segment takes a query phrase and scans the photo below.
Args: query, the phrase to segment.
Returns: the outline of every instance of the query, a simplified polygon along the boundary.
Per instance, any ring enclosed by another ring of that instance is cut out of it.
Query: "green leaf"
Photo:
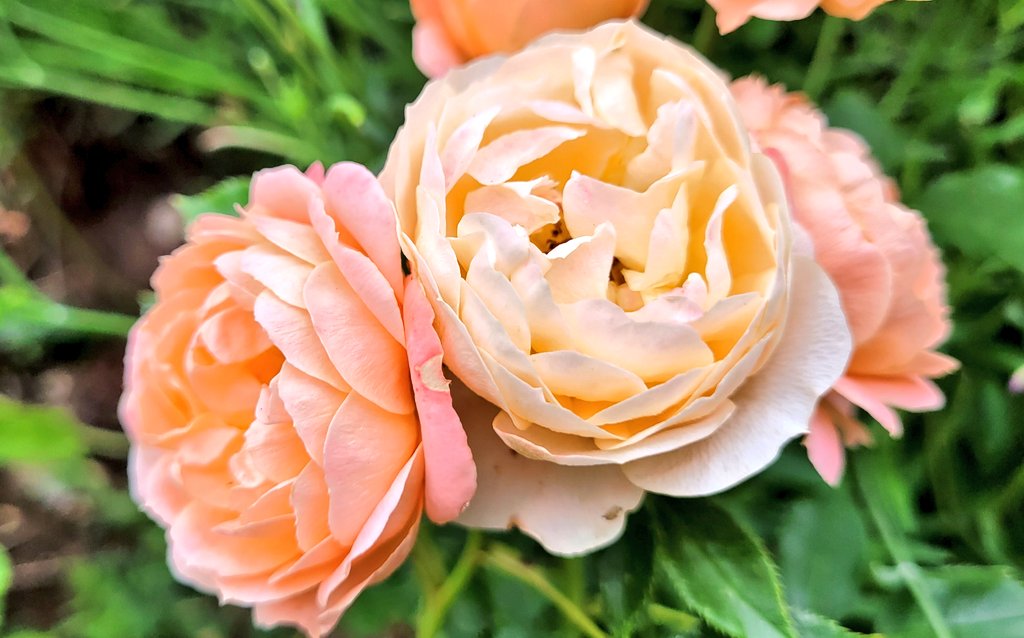
[[[622,539],[595,556],[598,583],[604,608],[602,617],[609,626],[614,636],[630,636],[634,635],[651,599],[655,558],[652,532],[647,520],[646,510],[641,510],[631,518]]]
[[[1008,568],[989,566],[946,566],[925,570],[924,577],[953,636],[957,638],[1015,638],[1024,635],[1024,586]],[[931,626],[915,615],[901,615],[907,624],[892,628],[908,638],[923,638],[933,635]]]
[[[942,243],[955,246],[968,255],[981,259],[993,256],[1024,273],[1024,234],[1011,230],[1018,228],[1021,220],[1021,206],[1024,201],[1024,170],[1006,165],[992,164],[957,173],[947,174],[933,182],[920,198],[919,207],[929,220],[932,230]]]
[[[851,638],[862,635],[845,628],[834,621],[805,610],[794,608],[792,612],[798,635],[802,638]]]
[[[796,633],[784,599],[776,568],[761,541],[737,522],[729,513],[707,499],[682,501],[662,500],[658,502],[657,512],[659,533],[656,550],[656,578],[659,586],[678,603],[688,607],[721,632],[736,637],[756,636],[764,638],[795,637]]]
[[[4,547],[0,544],[0,629],[3,629],[5,614],[5,603],[6,595],[13,581],[13,569],[9,555]]]
[[[172,204],[182,217],[183,222],[187,225],[200,215],[206,213],[214,213],[237,216],[236,205],[246,205],[248,200],[250,177],[232,177],[222,181],[202,192],[192,196],[178,195],[173,199]]]
[[[78,432],[79,422],[63,409],[28,405],[0,396],[0,464],[11,462],[45,462],[75,458],[85,453],[85,447]]]
[[[785,585],[788,598],[794,607],[809,610],[828,617],[842,618],[854,610],[858,602],[859,592],[857,573],[865,562],[867,539],[865,525],[846,489],[837,489],[824,496],[798,503],[791,508],[779,532],[779,558],[782,579]]]

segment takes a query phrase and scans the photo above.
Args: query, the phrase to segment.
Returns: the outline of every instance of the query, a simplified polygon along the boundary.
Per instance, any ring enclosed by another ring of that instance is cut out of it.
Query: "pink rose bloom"
[[[433,314],[419,284],[403,275],[393,210],[372,174],[355,164],[338,164],[325,175],[318,165],[305,174],[289,166],[256,173],[248,205],[239,219],[217,215],[202,216],[190,227],[187,244],[163,261],[152,279],[157,301],[131,332],[120,416],[132,442],[130,477],[134,499],[167,530],[170,566],[181,580],[217,595],[225,603],[252,606],[257,625],[296,624],[312,637],[327,634],[361,590],[389,575],[406,557],[415,541],[422,510],[438,523],[457,517],[475,489],[475,468],[441,370],[441,346],[432,327]]]
[[[829,128],[825,117],[800,94],[791,94],[754,76],[734,81],[732,88],[742,115],[755,140],[780,167],[796,221],[811,234],[816,258],[837,286],[854,341],[854,352],[846,373],[818,406],[806,443],[812,463],[827,482],[837,484],[844,468],[844,442],[848,445],[870,441],[867,429],[854,418],[854,405],[865,410],[895,436],[901,433],[901,420],[893,408],[920,411],[937,410],[945,404],[943,394],[930,379],[954,371],[958,362],[933,350],[945,340],[950,332],[943,265],[920,214],[901,205],[895,185],[883,175],[862,139],[847,130]]]
[[[410,267],[423,283],[434,308],[448,367],[478,398],[459,409],[481,471],[477,495],[460,521],[484,528],[520,527],[556,554],[577,554],[613,541],[646,490],[671,495],[705,495],[726,489],[769,466],[787,441],[806,434],[815,404],[845,370],[851,341],[834,286],[809,254],[796,250],[790,215],[777,170],[768,158],[753,151],[722,73],[686,47],[630,23],[608,23],[584,34],[550,35],[512,57],[481,60],[425,87],[394,142],[380,180],[396,206]]]
[[[607,20],[639,16],[647,8],[647,0],[410,0],[416,23],[413,33],[413,57],[418,67],[429,77],[438,77],[451,68],[478,57],[498,52],[514,52],[544,33],[556,30],[586,29]]]
[[[819,6],[825,11],[833,16],[857,20],[863,19],[876,8],[890,0],[708,0],[709,4],[717,11],[717,24],[721,33],[725,34],[735,30],[754,17],[768,20],[783,21],[799,20],[807,17]]]

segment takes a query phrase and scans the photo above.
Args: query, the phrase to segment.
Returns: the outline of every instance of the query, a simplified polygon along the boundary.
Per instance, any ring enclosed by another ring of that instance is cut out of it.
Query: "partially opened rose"
[[[550,31],[588,28],[610,19],[636,17],[645,11],[647,0],[412,0],[411,7],[416,20],[413,36],[413,56],[418,67],[429,77],[436,77],[469,60],[492,53],[517,51],[539,36]]]
[[[806,442],[811,460],[827,482],[837,483],[844,467],[843,443],[850,445],[870,440],[867,431],[853,416],[853,405],[864,409],[894,435],[901,433],[901,422],[893,408],[921,411],[940,409],[944,404],[943,394],[930,379],[953,371],[958,362],[934,351],[950,333],[943,266],[921,215],[900,204],[895,185],[883,175],[862,139],[847,130],[829,128],[825,117],[801,95],[787,93],[781,86],[768,86],[761,78],[749,77],[734,82],[732,88],[744,120],[758,143],[780,167],[796,220],[808,231],[813,241],[816,258],[837,286],[854,340],[854,352],[847,372],[818,407]]]
[[[688,48],[629,23],[609,23],[585,34],[548,36],[518,55],[481,61],[426,86],[392,146],[381,180],[395,204],[413,272],[423,282],[433,303],[448,367],[474,392],[502,410],[481,423],[478,409],[461,413],[480,466],[480,487],[462,522],[487,527],[518,525],[557,553],[579,553],[611,541],[645,490],[675,495],[702,495],[724,490],[768,466],[788,440],[806,433],[814,405],[845,369],[851,342],[834,287],[814,260],[794,249],[793,229],[778,174],[769,158],[751,151],[747,134],[722,75]]]
[[[799,20],[807,17],[819,6],[828,13],[837,17],[858,20],[863,19],[876,8],[891,0],[707,0],[717,13],[716,21],[721,33],[725,34],[735,30],[754,17],[768,20],[783,21]]]
[[[233,604],[252,606],[257,625],[295,624],[314,637],[328,632],[362,589],[386,576],[400,564],[413,545],[423,509],[436,521],[448,521],[460,513],[475,489],[475,469],[442,373],[440,345],[431,325],[433,315],[418,283],[403,277],[393,210],[372,174],[355,164],[340,164],[325,174],[315,166],[307,176],[290,166],[258,173],[253,180],[249,205],[240,219],[216,215],[201,216],[191,227],[187,244],[162,262],[153,279],[157,302],[131,333],[121,417],[133,444],[129,474],[134,497],[168,532],[170,563],[180,578]]]

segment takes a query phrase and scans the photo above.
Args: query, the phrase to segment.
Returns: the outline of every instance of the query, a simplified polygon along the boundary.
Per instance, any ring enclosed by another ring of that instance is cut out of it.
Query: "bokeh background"
[[[403,0],[0,0],[0,457],[0,635],[23,638],[294,636],[293,631],[257,632],[245,612],[176,584],[165,566],[163,533],[133,507],[124,478],[127,447],[116,418],[125,332],[147,301],[147,282],[158,258],[180,244],[183,224],[202,211],[228,212],[246,197],[249,173],[272,165],[355,160],[378,170],[404,110],[426,81],[410,61],[410,10]],[[1012,373],[1024,363],[1024,2],[1014,0],[891,1],[860,24],[815,15],[798,23],[752,22],[730,36],[719,37],[703,0],[653,0],[643,22],[696,47],[733,76],[756,72],[817,99],[834,124],[859,132],[900,187],[906,204],[923,211],[947,264],[955,330],[945,350],[963,362],[963,369],[940,382],[950,401],[940,413],[906,417],[906,436],[893,442],[875,425],[875,446],[853,452],[847,476],[837,490],[822,484],[796,441],[769,472],[717,498],[685,501],[652,497],[619,543],[586,559],[556,560],[515,532],[497,536],[514,567],[489,560],[453,602],[439,635],[518,637],[588,633],[566,616],[564,598],[612,635],[770,635],[716,616],[710,599],[756,615],[781,604],[801,636],[845,636],[857,632],[904,636],[1024,637],[1024,414],[1024,399],[1007,388]],[[390,581],[367,592],[341,622],[338,636],[411,636],[468,541],[465,530],[427,528],[412,560]],[[705,579],[707,591],[691,591],[693,573]],[[739,545],[742,560],[718,564]]]

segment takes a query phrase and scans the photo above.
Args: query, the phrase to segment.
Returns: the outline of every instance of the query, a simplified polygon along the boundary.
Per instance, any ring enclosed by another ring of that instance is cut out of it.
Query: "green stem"
[[[47,314],[48,321],[52,321],[53,327],[60,330],[80,334],[86,334],[100,336],[126,337],[138,318],[131,316],[117,313],[65,306],[61,304],[54,304],[54,308]]]
[[[319,153],[317,149],[298,138],[281,133],[251,126],[237,126],[225,125],[210,128],[200,134],[198,141],[203,150],[214,151],[229,147],[246,148],[277,155],[300,164],[310,163],[318,159],[329,159]]]
[[[481,554],[482,534],[475,530],[470,532],[463,551],[451,572],[432,597],[424,608],[417,621],[417,630],[416,634],[418,638],[433,638],[442,628],[446,616],[458,596],[468,584],[479,565]]]
[[[585,565],[583,560],[579,558],[570,558],[563,561],[564,570],[565,592],[569,599],[578,605],[583,605],[586,592],[586,582]]]
[[[694,34],[693,46],[705,56],[709,56],[719,34],[716,22],[716,13],[709,3],[704,8]]]
[[[80,423],[79,430],[82,439],[89,451],[93,454],[107,458],[122,460],[127,458],[129,447],[128,440],[122,432]]]
[[[539,569],[524,564],[508,547],[494,546],[485,556],[484,561],[486,565],[522,582],[532,588],[556,607],[577,629],[590,638],[608,638],[607,634],[599,628],[589,616],[577,605],[554,586]]]
[[[935,18],[927,34],[915,45],[902,66],[898,75],[892,83],[889,89],[879,102],[879,110],[891,120],[895,120],[900,117],[912,92],[920,82],[928,63],[934,59],[936,48],[949,35],[953,20],[961,13],[947,7],[945,13],[941,12],[943,8],[941,6],[937,9],[940,13]]]
[[[827,15],[824,21],[818,38],[817,43],[805,80],[803,90],[811,99],[819,100],[826,87],[838,48],[845,29],[845,20]]]
[[[906,545],[905,540],[883,511],[875,496],[881,492],[865,484],[865,479],[851,463],[850,470],[854,477],[873,521],[879,531],[886,549],[895,563],[896,569],[931,627],[936,638],[953,638],[954,634],[946,622],[923,577],[919,566],[914,562]]]

